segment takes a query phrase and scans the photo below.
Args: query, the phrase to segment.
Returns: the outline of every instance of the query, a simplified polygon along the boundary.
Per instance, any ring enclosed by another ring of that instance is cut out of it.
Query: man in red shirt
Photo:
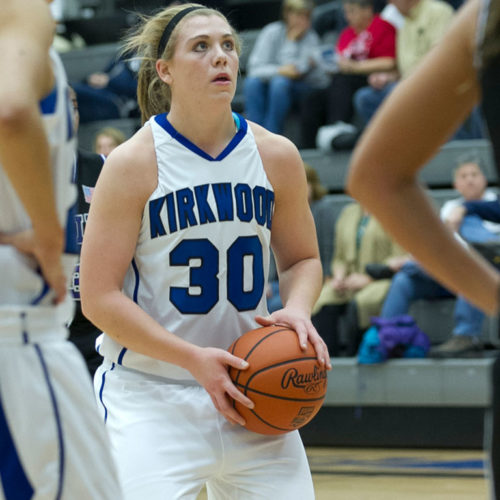
[[[350,123],[354,114],[352,98],[357,89],[367,85],[367,78],[370,73],[378,71],[390,71],[395,69],[396,43],[396,32],[394,27],[374,13],[372,0],[344,0],[344,12],[348,25],[341,33],[335,48],[335,61],[330,84],[326,88],[315,91],[306,99],[301,110],[302,148],[316,148],[316,137],[319,127],[325,124]]]

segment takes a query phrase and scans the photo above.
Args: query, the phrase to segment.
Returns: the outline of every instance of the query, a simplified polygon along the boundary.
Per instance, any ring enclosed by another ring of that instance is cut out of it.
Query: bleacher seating
[[[61,54],[61,58],[67,73],[69,82],[76,82],[82,80],[92,73],[102,71],[110,61],[118,52],[120,45],[116,42],[110,43],[87,46],[81,49],[72,50]]]
[[[493,185],[498,184],[498,175],[493,161],[491,145],[487,139],[451,141],[443,145],[437,154],[424,166],[419,175],[419,180],[430,189],[445,188],[451,188],[454,170],[458,158],[465,153],[474,153],[481,159],[488,184]],[[351,154],[351,151],[339,151],[325,152],[315,149],[301,151],[302,159],[316,169],[322,183],[330,193],[340,193],[344,192]]]
[[[491,368],[494,357],[487,356],[482,359],[456,359],[444,360],[422,359],[395,359],[376,365],[358,365],[356,358],[332,358],[332,369],[328,374],[328,390],[324,406],[312,422],[300,430],[302,438],[307,446],[338,446],[440,448],[481,448],[484,442],[484,412],[491,404]]]

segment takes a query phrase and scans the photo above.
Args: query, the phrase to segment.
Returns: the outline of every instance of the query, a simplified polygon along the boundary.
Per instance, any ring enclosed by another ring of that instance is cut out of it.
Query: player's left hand
[[[275,324],[288,327],[296,331],[302,349],[305,349],[307,345],[307,340],[309,340],[315,349],[319,363],[328,370],[332,369],[328,349],[324,341],[318,333],[308,316],[303,316],[291,311],[285,307],[285,308],[276,311],[266,317],[260,316],[255,317],[256,322],[262,326],[269,326]]]

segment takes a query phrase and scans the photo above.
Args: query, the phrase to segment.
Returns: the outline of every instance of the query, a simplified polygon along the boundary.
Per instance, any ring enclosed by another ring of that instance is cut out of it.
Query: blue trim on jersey
[[[122,350],[121,350],[117,360],[117,364],[122,365],[123,359],[124,356],[128,349],[124,347],[123,346]]]
[[[36,271],[40,276],[43,281],[43,286],[41,291],[39,295],[32,300],[30,305],[34,306],[39,304],[44,298],[48,293],[50,291],[50,287],[46,280],[44,278],[42,274],[41,269],[39,266],[36,270]]]
[[[167,119],[167,113],[160,114],[154,117],[155,121],[177,141],[196,154],[209,161],[220,161],[227,157],[238,145],[245,136],[247,131],[248,126],[246,120],[240,115],[233,112],[233,116],[237,127],[237,131],[233,138],[223,151],[215,158],[214,158],[205,152],[176,130]]]
[[[6,500],[28,500],[33,497],[34,491],[23,468],[12,436],[8,424],[1,400],[0,401],[0,479],[3,491],[3,495]]]
[[[106,423],[108,415],[108,411],[106,406],[103,401],[103,393],[107,371],[104,371],[102,377],[101,382],[101,386],[99,392],[99,400],[102,405],[104,409],[104,422]],[[112,371],[115,367],[115,363],[112,363],[112,365],[109,371]]]
[[[41,348],[38,344],[33,344],[41,365],[45,379],[48,388],[56,422],[59,451],[59,472],[58,485],[55,499],[60,500],[62,495],[64,474],[65,452],[64,441],[61,418],[53,385],[50,376]]]
[[[40,110],[42,114],[46,115],[55,113],[57,101],[57,87],[53,87],[55,88],[45,97],[39,102]]]
[[[140,278],[138,268],[134,258],[131,263],[132,267],[133,268],[136,282],[135,283],[133,295],[133,299],[136,304],[138,303],[138,291],[140,282]]]

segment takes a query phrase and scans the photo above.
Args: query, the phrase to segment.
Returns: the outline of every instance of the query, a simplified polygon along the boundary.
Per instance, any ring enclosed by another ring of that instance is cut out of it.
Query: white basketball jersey
[[[75,133],[72,122],[72,109],[69,97],[64,69],[60,60],[55,52],[51,50],[51,59],[56,82],[53,91],[40,102],[40,109],[43,115],[44,126],[50,145],[53,181],[59,218],[63,227],[67,227],[67,246],[66,251],[70,254],[76,252],[74,219],[69,212],[75,203],[76,191],[71,181],[75,152]],[[1,271],[0,288],[0,307],[10,306],[48,306],[52,304],[53,295],[41,275],[35,259],[22,254],[10,246],[0,244],[0,267]],[[0,232],[12,233],[31,228],[31,222],[3,169],[0,164]],[[74,266],[74,258],[64,260],[69,274]]]
[[[254,316],[267,314],[265,291],[269,266],[270,229],[274,205],[274,192],[265,172],[252,131],[242,117],[234,115],[238,131],[230,143],[217,158],[212,158],[176,131],[163,114],[152,118],[148,122],[153,134],[158,165],[158,185],[146,203],[134,258],[124,280],[124,293],[169,331],[196,345],[227,349],[233,341],[246,331],[257,327]],[[111,361],[146,372],[176,379],[192,379],[191,374],[178,366],[141,355],[125,348],[104,334],[98,351]]]

